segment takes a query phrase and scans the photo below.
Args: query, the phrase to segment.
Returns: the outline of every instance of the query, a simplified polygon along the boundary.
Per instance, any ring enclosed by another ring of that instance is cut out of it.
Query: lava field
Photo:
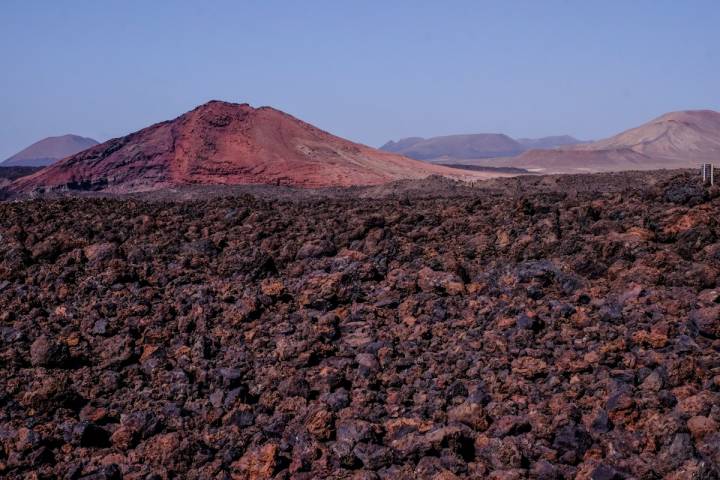
[[[691,173],[666,173],[504,178],[474,189],[460,186],[414,189],[405,186],[322,195],[228,195],[181,201],[164,198],[59,198],[0,203],[0,477],[11,479],[264,479],[268,478],[437,479],[715,479],[720,474],[720,196]]]

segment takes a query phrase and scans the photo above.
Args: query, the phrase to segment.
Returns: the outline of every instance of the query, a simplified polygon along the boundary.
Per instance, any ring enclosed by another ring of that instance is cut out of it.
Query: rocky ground
[[[0,478],[130,479],[354,478],[358,479],[467,478],[516,479],[714,479],[720,466],[720,235],[718,191],[703,188],[693,173],[657,173],[503,179],[473,189],[450,183],[407,184],[323,195],[223,195],[181,202],[158,198],[88,198],[0,202]]]

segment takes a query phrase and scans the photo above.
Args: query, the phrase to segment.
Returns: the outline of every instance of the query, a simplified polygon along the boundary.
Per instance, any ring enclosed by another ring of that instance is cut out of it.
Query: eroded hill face
[[[343,190],[344,197],[283,199],[243,196],[186,202],[94,199],[0,203],[0,477],[23,478],[31,471],[41,478],[383,478],[716,479],[720,462],[720,352],[720,294],[719,192],[701,187],[697,174],[634,173],[496,179],[479,189],[446,185],[371,187],[360,202]]]
[[[577,150],[614,150],[627,148],[641,154],[662,159],[673,159],[688,160],[689,155],[694,155],[698,159],[698,163],[705,160],[717,160],[720,155],[720,113],[708,110],[668,113],[640,127],[626,131],[614,137],[585,146],[579,146]]]
[[[271,184],[310,187],[363,185],[381,184],[392,180],[422,178],[432,174],[449,175],[458,178],[486,178],[493,175],[467,172],[427,164],[353,143],[330,134],[277,110],[268,107],[254,108],[244,105],[213,101],[172,120],[154,125],[122,138],[114,139],[63,161],[31,177],[19,181],[12,187],[17,191],[60,188],[122,192],[152,190],[174,186],[196,184]]]

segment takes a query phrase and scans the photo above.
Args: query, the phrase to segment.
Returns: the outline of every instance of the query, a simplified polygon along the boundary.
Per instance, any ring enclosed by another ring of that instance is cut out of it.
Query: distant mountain
[[[471,180],[499,176],[503,174],[465,171],[417,161],[395,154],[381,151],[334,136],[283,112],[269,107],[254,108],[249,105],[212,101],[174,119],[156,124],[121,138],[114,139],[62,160],[31,176],[20,178],[9,187],[11,191],[20,192],[42,189],[99,190],[119,193],[159,189],[192,184],[265,184],[310,187],[373,185],[401,179],[420,179],[434,174]]]
[[[568,135],[562,135],[560,136],[551,136],[539,138],[520,138],[515,140],[519,143],[526,149],[546,149],[578,144],[587,143]]]
[[[513,139],[503,134],[469,134],[467,135],[453,135],[427,138],[417,137],[411,137],[388,142],[379,149],[400,154],[419,160],[445,162],[456,160],[477,159],[515,156],[529,149],[538,148],[551,148],[584,143],[568,135],[544,137],[535,139],[529,138]]]
[[[402,139],[396,142],[391,141],[382,146],[381,150],[393,152],[419,160],[471,159],[507,156],[514,156],[525,150],[521,144],[504,134],[469,134],[467,135],[455,135],[427,138],[413,137]]]
[[[401,139],[396,142],[392,141],[388,142],[380,148],[382,150],[395,153],[399,153],[406,149],[411,148],[412,146],[424,141],[426,140],[421,137],[409,137],[407,138]]]
[[[549,150],[530,150],[516,157],[483,161],[481,165],[508,166],[523,168],[550,173],[556,173],[655,169],[662,168],[682,168],[697,167],[700,163],[711,162],[720,163],[720,113],[710,110],[695,110],[668,113],[640,126],[601,141]]]
[[[96,140],[75,135],[64,135],[55,137],[48,137],[33,144],[7,159],[3,162],[0,165],[5,166],[47,166],[61,159],[77,153],[98,144]]]

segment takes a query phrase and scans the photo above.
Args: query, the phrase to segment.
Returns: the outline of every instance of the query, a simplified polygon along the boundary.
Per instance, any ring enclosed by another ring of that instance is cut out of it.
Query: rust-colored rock
[[[256,450],[251,451],[247,453],[239,460],[232,465],[233,472],[232,476],[233,480],[266,480],[272,478],[278,463],[278,446],[274,444],[270,443]]]
[[[718,478],[720,462],[720,342],[716,331],[720,298],[720,198],[692,173],[666,172],[502,179],[471,187],[440,178],[353,189],[310,190],[281,188],[187,189],[117,198],[44,199],[0,204],[0,478],[136,479],[443,478],[572,479]]]
[[[248,105],[211,101],[173,120],[156,124],[122,138],[113,139],[65,159],[33,175],[18,179],[9,188],[14,192],[53,190],[126,192],[154,190],[184,185],[211,184],[227,185],[260,184],[309,187],[374,185],[402,179],[418,179],[433,175],[444,175],[471,180],[494,177],[503,174],[473,172],[434,165],[375,149],[339,138],[275,109],[268,107],[254,108]]]

